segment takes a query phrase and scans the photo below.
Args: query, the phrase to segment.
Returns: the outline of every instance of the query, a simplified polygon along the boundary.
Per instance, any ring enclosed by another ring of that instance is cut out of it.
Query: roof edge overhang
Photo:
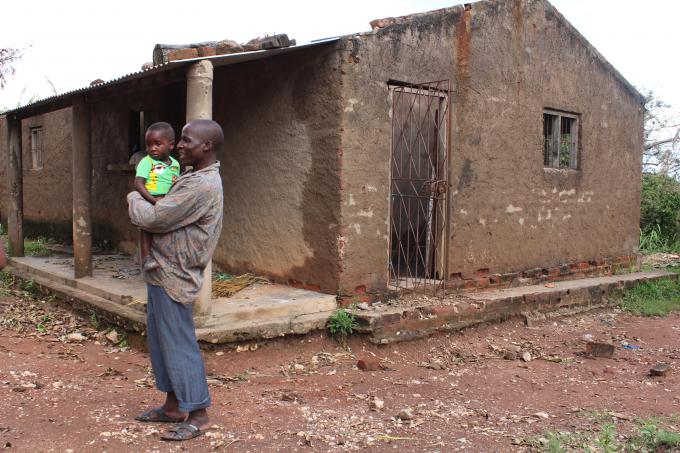
[[[61,94],[38,100],[23,106],[0,113],[0,115],[24,118],[50,112],[71,106],[73,97],[99,92],[104,89],[131,81],[146,78],[188,66],[202,60],[208,60],[212,62],[214,67],[219,67],[263,59],[285,54],[308,48],[327,45],[339,41],[340,37],[334,37],[300,45],[276,49],[254,51],[173,61],[135,72],[101,83],[72,90]]]

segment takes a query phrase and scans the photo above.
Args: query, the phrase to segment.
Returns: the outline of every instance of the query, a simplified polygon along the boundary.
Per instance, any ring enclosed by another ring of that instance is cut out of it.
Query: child
[[[145,200],[152,204],[156,204],[157,200],[167,194],[180,174],[180,164],[170,156],[170,152],[174,148],[175,134],[171,125],[165,122],[159,122],[151,125],[147,130],[145,136],[147,156],[140,161],[136,168],[135,188]],[[152,239],[152,234],[140,229],[140,246],[142,266],[148,271],[145,261],[150,254]]]

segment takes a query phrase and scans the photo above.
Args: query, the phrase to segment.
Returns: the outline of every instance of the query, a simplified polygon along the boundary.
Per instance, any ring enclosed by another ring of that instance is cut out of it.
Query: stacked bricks
[[[369,292],[364,284],[355,288],[352,294],[342,294],[337,297],[338,305],[344,308],[348,308],[360,303],[364,303],[371,304],[383,299],[385,295],[384,293],[373,292]]]
[[[573,280],[594,277],[608,276],[639,271],[640,265],[637,254],[613,258],[604,258],[586,261],[568,263],[546,268],[533,268],[518,272],[499,274],[490,274],[488,269],[481,269],[475,272],[474,276],[465,277],[460,273],[451,274],[447,285],[448,289],[463,291],[468,291],[484,289],[500,289],[512,287],[534,285],[566,280]]]

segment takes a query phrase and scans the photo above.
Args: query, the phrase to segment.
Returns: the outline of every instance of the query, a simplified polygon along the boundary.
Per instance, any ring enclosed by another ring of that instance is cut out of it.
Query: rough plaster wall
[[[29,118],[22,121],[22,149],[24,188],[24,217],[26,222],[38,222],[68,227],[71,217],[72,182],[71,169],[71,109],[63,109],[54,112]],[[7,126],[4,116],[0,121],[0,217],[4,223],[7,218],[8,194],[7,190],[8,172]],[[43,126],[43,168],[39,170],[31,170],[29,127]],[[42,190],[45,186],[49,190]]]
[[[126,194],[133,189],[134,172],[108,171],[106,165],[127,163],[129,156],[129,118],[132,111],[144,110],[151,114],[151,122],[160,121],[168,121],[177,128],[184,124],[185,86],[181,83],[175,85],[143,90],[136,90],[92,102],[91,125],[93,180],[93,220],[96,236],[108,240],[112,246],[121,246],[126,251],[131,252],[134,248],[138,234],[136,229],[130,223],[127,211]],[[123,86],[121,91],[127,87]]]
[[[406,24],[400,24],[346,41],[343,56],[343,93],[344,111],[341,251],[342,261],[341,292],[351,292],[361,285],[383,289],[387,273],[390,133],[391,123],[387,80],[394,79],[417,83],[449,78],[454,82],[451,152],[452,243],[449,272],[471,275],[478,269],[505,272],[571,261],[634,253],[638,235],[642,136],[642,108],[627,90],[557,18],[551,6],[540,0],[512,0],[503,2],[478,2],[468,12],[460,7],[421,16]],[[581,171],[556,171],[543,169],[542,132],[542,111],[546,107],[581,113]]]
[[[29,221],[35,221],[62,224],[71,222],[72,212],[72,167],[71,109],[67,108],[45,114],[32,117],[22,120],[22,146],[24,205],[24,220]],[[43,148],[42,153],[42,159],[43,167],[39,169],[32,169],[30,131],[31,127],[42,127]]]
[[[336,240],[339,221],[338,174],[339,127],[340,115],[338,54],[327,46],[215,70],[213,117],[224,127],[225,141],[219,154],[225,199],[223,232],[213,260],[220,266],[232,272],[252,271],[282,281],[295,280],[330,293],[337,292],[337,253]]]
[[[343,149],[342,222],[340,245],[342,264],[340,293],[350,293],[361,290],[361,286],[380,289],[385,287],[388,273],[389,210],[391,134],[391,98],[387,82],[391,79],[417,83],[449,79],[453,71],[452,37],[454,16],[436,14],[429,18],[415,21],[412,25],[398,25],[367,35],[345,41],[343,53]]]
[[[462,16],[454,42],[457,55],[455,113],[452,148],[453,232],[450,271],[469,276],[479,269],[502,272],[610,256],[628,255],[636,251],[639,223],[642,134],[642,108],[611,72],[607,71],[575,34],[558,18],[553,8],[544,1],[483,2]],[[543,169],[542,114],[545,107],[581,113],[581,158],[579,171]]]

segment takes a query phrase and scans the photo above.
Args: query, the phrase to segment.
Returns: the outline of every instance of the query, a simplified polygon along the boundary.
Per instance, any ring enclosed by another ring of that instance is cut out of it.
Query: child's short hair
[[[146,134],[152,131],[160,131],[164,133],[166,137],[171,141],[175,142],[175,133],[173,127],[169,123],[165,122],[156,122],[148,127]]]

